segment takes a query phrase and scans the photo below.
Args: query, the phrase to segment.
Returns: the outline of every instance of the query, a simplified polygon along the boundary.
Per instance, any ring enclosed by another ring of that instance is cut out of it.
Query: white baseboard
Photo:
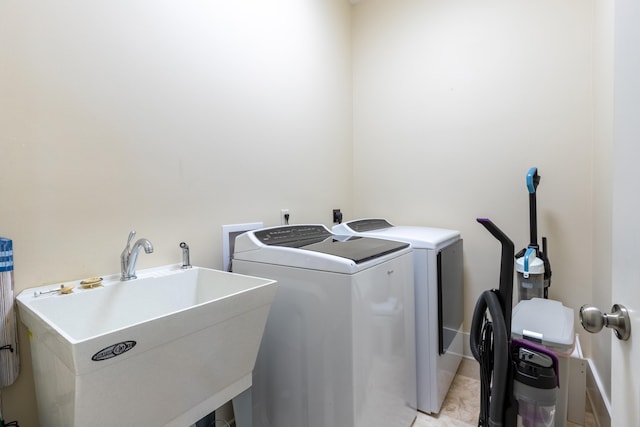
[[[594,417],[598,426],[599,427],[611,427],[611,414],[612,410],[610,401],[605,393],[604,388],[591,359],[587,359],[589,364],[589,368],[587,372],[587,396],[591,405]]]
[[[464,357],[473,359],[473,355],[470,349],[470,333],[466,332],[463,332],[463,355]]]

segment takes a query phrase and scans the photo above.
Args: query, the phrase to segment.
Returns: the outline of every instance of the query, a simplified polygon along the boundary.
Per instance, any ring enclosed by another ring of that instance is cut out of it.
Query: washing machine
[[[254,425],[261,427],[394,427],[409,427],[415,419],[415,373],[414,312],[411,251],[407,243],[371,238],[334,235],[324,224],[282,226],[250,231],[237,237],[233,257],[233,272],[277,279],[279,285],[266,324],[253,375],[252,396]]]
[[[463,310],[463,241],[458,231],[439,228],[408,226],[394,226],[385,219],[371,218],[350,221],[334,226],[332,230],[336,234],[373,237],[410,243],[413,251],[414,269],[415,303],[416,358],[417,364],[417,409],[426,413],[439,413],[441,407],[460,363],[463,352],[463,340],[462,327],[464,315]]]

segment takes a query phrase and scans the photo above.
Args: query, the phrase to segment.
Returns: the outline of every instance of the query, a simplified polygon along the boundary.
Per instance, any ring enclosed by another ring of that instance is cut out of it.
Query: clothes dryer
[[[349,221],[332,227],[335,234],[373,237],[410,243],[413,251],[414,269],[415,303],[416,357],[417,365],[417,409],[426,413],[438,413],[446,396],[461,360],[463,352],[463,337],[462,330],[463,316],[463,241],[458,231],[438,228],[411,226],[395,226],[384,219],[373,218]]]
[[[253,423],[260,427],[328,427],[408,427],[415,418],[415,381],[414,304],[412,276],[412,256],[408,243],[380,239],[333,235],[325,226],[312,224],[275,227],[247,232],[236,238],[233,265],[233,272],[276,279],[280,283],[268,317],[253,376]]]

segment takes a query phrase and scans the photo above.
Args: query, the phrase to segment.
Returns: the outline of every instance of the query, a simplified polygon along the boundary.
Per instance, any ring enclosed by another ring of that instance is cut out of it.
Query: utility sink
[[[250,387],[252,372],[269,311],[278,284],[274,281],[198,267],[187,269],[174,265],[138,271],[136,279],[121,283],[120,274],[104,277],[101,286],[86,289],[77,281],[28,289],[17,296],[21,321],[28,327],[41,426],[169,426],[184,427],[195,422]],[[48,292],[62,287],[74,287],[72,293]]]

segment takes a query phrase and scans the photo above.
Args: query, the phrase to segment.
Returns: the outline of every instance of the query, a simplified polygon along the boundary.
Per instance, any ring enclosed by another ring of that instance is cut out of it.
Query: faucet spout
[[[138,278],[135,273],[137,260],[140,250],[144,248],[145,253],[149,254],[153,252],[153,245],[148,239],[142,238],[136,241],[131,248],[130,244],[135,236],[136,232],[132,231],[129,235],[126,247],[124,249],[121,255],[121,282]]]

